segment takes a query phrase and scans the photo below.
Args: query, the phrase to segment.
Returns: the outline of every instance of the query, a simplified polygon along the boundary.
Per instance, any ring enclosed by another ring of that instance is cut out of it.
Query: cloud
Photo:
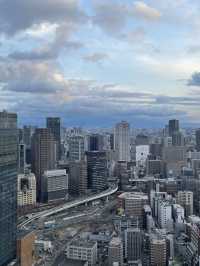
[[[193,86],[200,87],[200,72],[195,72],[188,81],[187,85],[189,86]]]
[[[109,59],[109,56],[105,53],[92,53],[94,54],[90,54],[83,57],[84,60],[92,63],[102,63],[104,61]]]
[[[47,0],[43,1],[37,0],[1,0],[0,3],[0,32],[9,35],[13,35],[17,33],[28,29],[35,25],[39,25],[42,23],[57,23],[59,24],[64,22],[67,24],[79,24],[83,23],[87,21],[87,16],[80,7],[78,0]]]
[[[53,41],[38,48],[34,49],[30,51],[17,51],[13,52],[7,56],[9,57],[16,60],[49,60],[56,59],[62,51],[64,49],[68,52],[75,50],[81,49],[84,45],[79,41],[73,40],[71,40],[71,35],[75,30],[76,26],[75,25],[67,24],[62,24],[58,26],[57,26],[55,30],[55,35]]]
[[[136,1],[134,4],[134,13],[138,16],[146,20],[152,21],[156,21],[156,20],[160,19],[161,15],[160,11],[159,11],[156,9],[149,6],[145,3],[140,1]]]
[[[42,94],[46,94],[55,93],[67,89],[67,85],[64,78],[63,74],[53,65],[49,63],[43,63],[45,62],[37,63],[33,63],[25,61],[14,62],[9,60],[10,61],[0,63],[0,82],[2,85],[4,91],[9,91],[13,92],[35,94],[33,93]]]

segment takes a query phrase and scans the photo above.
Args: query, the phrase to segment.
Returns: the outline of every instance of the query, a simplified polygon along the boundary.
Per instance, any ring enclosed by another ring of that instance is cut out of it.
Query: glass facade
[[[15,258],[16,254],[16,237],[17,215],[17,168],[18,144],[17,131],[16,127],[17,117],[15,114],[10,114],[3,111],[0,115],[0,265],[7,265],[8,262]]]

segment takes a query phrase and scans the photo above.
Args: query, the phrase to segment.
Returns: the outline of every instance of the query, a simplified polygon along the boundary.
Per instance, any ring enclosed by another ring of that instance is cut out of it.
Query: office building
[[[167,201],[163,200],[159,200],[158,203],[158,221],[161,228],[167,228],[171,226],[172,222],[172,205]]]
[[[69,160],[72,161],[79,161],[84,160],[84,156],[85,151],[84,144],[84,137],[82,136],[73,136],[69,138]]]
[[[103,135],[97,134],[92,134],[88,136],[88,151],[103,151],[104,145],[104,139]]]
[[[187,217],[193,214],[193,192],[191,191],[178,191],[177,198],[177,203],[181,205],[184,208],[185,212],[185,216]]]
[[[143,212],[144,204],[145,206],[148,202],[148,196],[145,194],[141,192],[124,192],[118,196],[118,207],[124,209],[125,214],[130,217],[132,216],[135,220],[135,224],[138,226],[142,227],[143,225],[143,220],[144,210]]]
[[[107,163],[106,152],[94,151],[90,151],[92,152],[86,152],[87,161],[88,179],[88,187],[94,191],[99,191],[104,190],[107,186],[107,180],[108,174]]]
[[[41,179],[44,173],[44,171],[51,170],[56,168],[57,148],[57,143],[55,140],[54,136],[50,131],[49,129],[43,128],[37,128],[32,138],[31,158],[32,160],[32,171],[36,176],[37,192],[37,196],[38,200],[40,200],[41,194]]]
[[[179,132],[179,120],[173,119],[171,120],[169,120],[169,135],[171,138],[174,133]]]
[[[114,139],[115,149],[118,162],[119,161],[130,161],[130,128],[129,124],[125,121],[121,121],[123,122],[116,124],[115,129],[114,135]]]
[[[35,205],[36,203],[36,179],[34,174],[32,173],[27,173],[23,174],[18,174],[18,193],[17,191],[18,206]]]
[[[108,254],[109,266],[113,266],[115,264],[113,263],[118,263],[118,266],[123,266],[123,244],[121,238],[117,237],[113,237],[110,242],[108,248]]]
[[[61,170],[56,169],[58,170],[51,170],[45,171],[42,177],[42,198],[43,202],[47,202],[59,200],[63,200],[68,198],[68,175],[66,174],[66,170]]]
[[[22,230],[18,232],[17,237],[17,258],[20,266],[32,266],[33,264],[34,248],[35,234],[31,231],[24,231]]]
[[[77,161],[75,162],[70,162],[69,165],[69,193],[77,196],[86,195],[88,190],[88,179],[87,166],[87,162],[85,161]]]
[[[71,241],[67,247],[66,252],[66,254],[67,258],[83,260],[88,261],[88,266],[95,266],[97,262],[97,242],[89,240],[88,241],[86,240],[79,239],[77,240],[73,240],[72,243]]]
[[[125,256],[129,264],[138,262],[142,260],[142,253],[143,239],[143,235],[140,229],[136,228],[129,228],[125,230]]]
[[[57,142],[58,147],[57,152],[57,160],[60,159],[61,152],[60,149],[61,141],[60,122],[60,118],[58,117],[48,117],[46,120],[46,126],[50,131],[53,135],[54,137]]]
[[[20,143],[18,147],[18,173],[23,173],[25,172],[26,158],[26,149],[25,144],[21,143]]]
[[[147,175],[160,175],[162,176],[164,172],[164,166],[162,160],[148,160],[147,159],[146,164]]]
[[[153,266],[166,266],[167,258],[167,252],[166,239],[160,239],[155,236],[151,238],[150,243],[150,265]]]
[[[149,140],[148,136],[147,136],[143,134],[138,134],[136,137],[136,138],[135,142],[136,146],[141,145],[148,145],[149,144]]]
[[[184,146],[184,137],[182,133],[180,132],[174,132],[172,135],[172,145],[175,146]]]
[[[18,142],[17,119],[17,115],[13,113],[8,113],[5,111],[0,112],[0,265],[7,265],[10,261],[16,257],[16,241],[17,219],[17,181],[18,159]]]
[[[200,151],[200,129],[197,129],[195,133],[196,141],[196,149],[199,153]]]

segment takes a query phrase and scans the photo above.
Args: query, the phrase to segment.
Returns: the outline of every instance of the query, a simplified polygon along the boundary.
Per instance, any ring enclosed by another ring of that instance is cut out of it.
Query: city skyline
[[[99,125],[106,127],[121,120],[126,120],[136,127],[164,127],[163,121],[175,118],[179,119],[182,125],[198,127],[199,113],[197,107],[199,103],[200,65],[198,58],[200,52],[199,39],[199,28],[200,22],[199,15],[200,3],[196,1],[183,0],[169,1],[148,0],[144,1],[124,0],[98,1],[66,0],[30,1],[19,1],[3,0],[0,4],[0,79],[1,107],[11,112],[17,112],[19,117],[19,124],[35,124],[42,125],[45,117],[54,116],[59,116],[66,125],[92,127]]]

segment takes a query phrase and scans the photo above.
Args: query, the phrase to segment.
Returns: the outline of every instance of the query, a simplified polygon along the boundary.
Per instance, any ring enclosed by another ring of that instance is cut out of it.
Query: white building
[[[18,200],[18,206],[32,205],[36,204],[36,179],[34,174],[32,173],[29,173],[25,174],[19,174],[18,177],[18,190],[17,194]]]
[[[184,209],[181,205],[177,204],[173,204],[173,215],[174,217],[176,222],[179,223],[183,223],[184,219]]]
[[[193,192],[191,191],[178,191],[177,198],[177,203],[181,205],[183,208],[184,206],[185,212],[185,216],[189,216],[193,214]]]
[[[145,166],[147,158],[150,152],[149,149],[149,145],[140,145],[136,146],[136,159],[137,165],[141,165]]]
[[[159,224],[161,227],[162,228],[167,228],[172,222],[172,207],[170,203],[166,201],[159,201],[158,212],[158,220]]]
[[[114,134],[114,144],[117,157],[117,160],[120,161],[130,161],[130,128],[129,124],[125,121],[119,122],[121,123],[116,124]]]
[[[66,199],[68,198],[68,174],[66,174],[66,170],[61,169],[61,170],[55,169],[57,170],[51,170],[45,171],[43,176],[42,179],[42,198],[44,202],[47,201],[47,202],[55,200]]]
[[[67,258],[83,260],[88,261],[88,266],[95,266],[97,262],[97,242],[89,240],[78,239],[73,241],[67,246],[66,253]]]

